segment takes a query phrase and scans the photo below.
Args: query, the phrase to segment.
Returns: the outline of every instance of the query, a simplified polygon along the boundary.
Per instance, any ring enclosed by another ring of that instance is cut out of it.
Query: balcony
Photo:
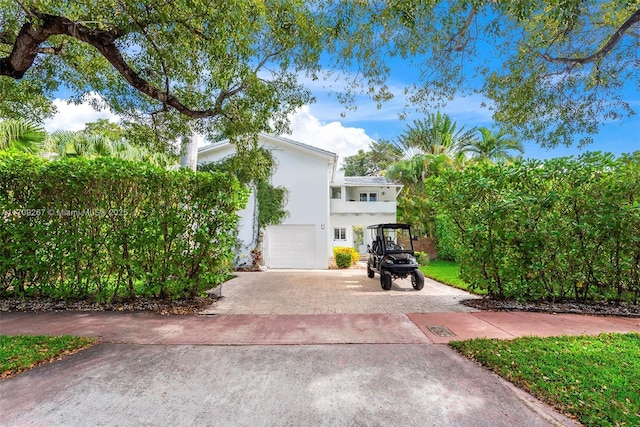
[[[331,214],[339,213],[348,214],[366,213],[371,214],[378,214],[382,213],[389,214],[396,214],[396,202],[394,201],[363,202],[357,201],[347,201],[340,199],[330,199],[330,210]]]

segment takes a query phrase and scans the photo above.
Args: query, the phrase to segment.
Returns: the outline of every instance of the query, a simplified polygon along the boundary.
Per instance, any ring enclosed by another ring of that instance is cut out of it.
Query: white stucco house
[[[260,146],[270,151],[276,165],[271,181],[271,185],[285,187],[288,191],[286,210],[289,216],[279,225],[268,226],[264,232],[262,248],[264,265],[269,268],[327,269],[335,246],[358,246],[362,252],[366,250],[367,237],[359,233],[370,224],[396,221],[396,197],[403,186],[390,182],[382,177],[344,177],[338,170],[338,156],[328,151],[289,139],[260,133],[258,140]],[[253,241],[255,201],[252,196],[245,209],[239,213],[241,218],[238,238],[241,243],[239,257],[250,263],[249,249]],[[226,140],[201,147],[198,151],[198,164],[217,162],[235,153],[235,145]]]
[[[331,182],[330,201],[330,222],[332,231],[331,240],[331,246],[348,246],[355,247],[362,254],[366,254],[366,246],[371,243],[371,236],[367,235],[366,230],[367,226],[380,223],[396,223],[396,217],[397,197],[402,189],[402,185],[394,183],[383,177],[346,177],[340,171]]]

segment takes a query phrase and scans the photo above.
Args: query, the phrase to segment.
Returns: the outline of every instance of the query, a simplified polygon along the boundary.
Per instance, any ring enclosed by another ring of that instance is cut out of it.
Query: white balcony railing
[[[330,204],[330,209],[331,213],[396,213],[396,201],[365,202],[355,201],[347,201],[339,199],[331,199]]]

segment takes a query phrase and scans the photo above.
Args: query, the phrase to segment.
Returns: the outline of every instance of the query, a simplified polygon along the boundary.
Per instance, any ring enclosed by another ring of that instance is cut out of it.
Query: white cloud
[[[91,107],[89,103],[85,102],[81,104],[69,104],[66,100],[56,99],[53,102],[59,111],[53,118],[45,120],[44,127],[47,132],[53,132],[57,130],[61,130],[76,131],[84,129],[86,123],[96,121],[104,118],[114,122],[118,122],[120,118],[107,110],[97,111]]]
[[[290,117],[291,121],[290,125],[291,133],[285,136],[294,140],[338,154],[341,162],[346,157],[356,154],[360,150],[368,150],[369,145],[372,141],[372,138],[368,136],[363,128],[350,127],[346,127],[337,121],[326,123],[321,122],[318,118],[313,115],[309,106],[304,106]]]

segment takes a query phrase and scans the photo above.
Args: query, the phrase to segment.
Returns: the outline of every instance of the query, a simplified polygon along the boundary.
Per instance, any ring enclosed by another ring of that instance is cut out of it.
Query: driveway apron
[[[58,362],[44,365],[0,383],[0,425],[29,425],[82,426],[88,425],[255,426],[309,425],[328,426],[544,426],[571,425],[575,423],[443,345],[452,337],[442,337],[436,333],[446,329],[459,339],[473,334],[509,338],[530,333],[536,324],[543,325],[547,334],[554,332],[584,333],[585,328],[576,316],[557,317],[532,313],[482,313],[458,303],[471,295],[428,280],[421,291],[413,290],[408,280],[395,282],[391,291],[382,291],[378,280],[368,279],[363,269],[319,271],[271,271],[259,273],[242,273],[222,286],[222,298],[199,316],[164,316],[148,313],[0,313],[0,334],[71,334],[98,337],[100,344]],[[611,319],[607,322],[586,321],[587,334],[609,329],[640,331],[640,319]]]

